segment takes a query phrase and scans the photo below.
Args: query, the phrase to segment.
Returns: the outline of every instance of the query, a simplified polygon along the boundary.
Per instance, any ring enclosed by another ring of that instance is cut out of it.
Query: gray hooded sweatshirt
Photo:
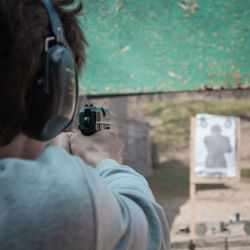
[[[26,160],[15,158],[7,158],[0,160],[0,250],[116,250],[152,250],[169,249],[169,230],[163,209],[157,204],[145,179],[130,167],[121,165],[110,159],[103,160],[95,169],[85,164],[79,157],[73,156],[59,148],[48,146],[37,160]]]

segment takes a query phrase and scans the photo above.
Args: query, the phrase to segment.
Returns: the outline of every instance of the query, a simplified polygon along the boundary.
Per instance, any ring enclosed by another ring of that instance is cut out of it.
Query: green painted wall
[[[250,0],[83,0],[86,14],[82,20],[82,27],[90,45],[87,51],[87,65],[80,79],[80,94],[96,95],[178,91],[202,90],[208,88],[217,89],[246,88],[250,87],[250,62],[249,58],[250,32]]]

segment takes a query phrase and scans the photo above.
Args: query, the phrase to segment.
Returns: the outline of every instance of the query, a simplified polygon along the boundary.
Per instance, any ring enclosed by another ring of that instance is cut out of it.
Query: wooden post
[[[194,183],[190,183],[190,201],[191,205],[190,220],[190,234],[192,242],[195,243],[195,198],[196,188],[196,184]]]
[[[237,181],[240,181],[241,179],[241,171],[240,162],[241,142],[240,143],[241,136],[241,132],[240,134],[241,129],[240,122],[240,118],[236,118],[236,127],[237,131],[236,133],[237,137],[236,152],[236,159],[237,175]]]
[[[196,185],[194,181],[194,169],[193,171],[194,163],[194,152],[195,134],[195,124],[196,120],[193,116],[191,119],[190,130],[191,128],[190,135],[190,179],[190,194],[189,192],[190,200],[190,234],[192,242],[195,243],[195,201]]]

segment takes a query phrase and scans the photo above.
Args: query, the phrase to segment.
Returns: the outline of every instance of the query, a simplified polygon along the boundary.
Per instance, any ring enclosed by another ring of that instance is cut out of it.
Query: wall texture
[[[250,71],[249,49],[250,41],[250,0],[145,0],[141,1],[127,0],[84,0],[85,10],[85,16],[81,18],[82,26],[90,45],[87,52],[87,64],[84,74],[80,77],[81,87],[81,94],[97,95],[160,92],[187,91],[192,90],[215,89],[249,88],[250,84]]]

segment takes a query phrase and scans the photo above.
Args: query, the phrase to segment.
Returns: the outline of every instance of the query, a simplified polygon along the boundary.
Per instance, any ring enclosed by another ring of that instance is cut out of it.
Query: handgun
[[[99,107],[96,107],[91,104],[90,105],[86,105],[82,107],[79,113],[79,122],[78,127],[81,132],[85,135],[89,135],[93,134],[98,131],[106,129],[110,129],[111,121],[110,113],[108,109]]]

